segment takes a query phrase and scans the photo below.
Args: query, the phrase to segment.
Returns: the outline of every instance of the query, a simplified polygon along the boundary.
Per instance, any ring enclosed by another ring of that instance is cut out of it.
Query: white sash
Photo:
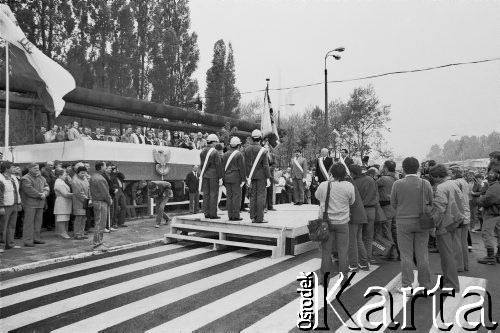
[[[224,170],[226,171],[230,163],[238,151],[239,150],[235,150],[229,157],[226,163],[225,168]]]
[[[318,163],[320,167],[320,169],[322,173],[325,178],[325,180],[328,180],[329,179],[328,174],[328,172],[327,172],[323,162],[323,158],[321,158],[317,161],[320,163]]]
[[[298,162],[297,158],[294,158],[294,162],[297,167],[299,168],[302,173],[303,173],[303,169],[299,163]]]
[[[249,175],[248,182],[249,187],[250,185],[252,180],[253,174],[258,163],[261,157],[265,150],[265,149],[263,146],[259,151],[254,162],[251,170]]]
[[[201,194],[201,192],[203,177],[208,161],[211,154],[216,149],[213,147],[211,148],[210,148],[205,158],[205,160],[200,174],[199,181],[199,191]]]

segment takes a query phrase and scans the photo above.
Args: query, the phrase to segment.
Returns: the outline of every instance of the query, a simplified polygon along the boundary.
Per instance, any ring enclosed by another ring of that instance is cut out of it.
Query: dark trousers
[[[262,222],[264,218],[264,208],[266,196],[266,179],[260,179],[256,180],[252,180],[250,188],[250,218],[258,222]]]
[[[438,245],[441,262],[442,273],[443,277],[444,287],[449,287],[454,288],[456,292],[460,291],[459,281],[458,276],[455,257],[455,250],[453,245],[454,233],[457,231],[453,231],[441,235],[437,235]]]
[[[3,227],[3,239],[6,246],[14,246],[14,237],[16,226],[18,211],[18,205],[12,205],[10,206],[4,206],[5,214],[2,216],[0,216],[0,220]]]
[[[217,216],[217,205],[219,188],[218,179],[216,178],[203,178],[202,190],[203,194],[203,210],[205,215],[208,216],[213,217]]]
[[[366,224],[362,224],[362,238],[365,245],[365,248],[368,260],[372,260],[372,246],[374,235],[374,227],[376,211],[374,207],[365,207],[365,209],[367,216],[367,222]]]
[[[461,272],[465,270],[465,271],[469,271],[468,249],[467,238],[468,234],[469,224],[465,224],[455,230],[454,241],[455,253],[455,257],[457,261],[457,270]]]
[[[228,218],[240,218],[241,193],[240,183],[225,183],[226,191],[226,205],[228,213]]]
[[[190,192],[189,195],[189,211],[191,214],[195,214],[198,213],[199,209],[199,192],[197,191],[193,193]]]
[[[247,187],[246,182],[241,189],[242,189],[241,201],[240,210],[243,210],[245,207],[245,199],[247,195]]]
[[[54,229],[55,225],[55,215],[53,214],[55,201],[55,194],[51,192],[47,198],[46,197],[46,202],[47,208],[43,213],[42,227],[46,228],[47,229]]]
[[[399,243],[399,247],[401,255],[402,283],[402,287],[411,287],[414,280],[413,266],[414,268],[414,258],[415,256],[418,273],[418,282],[421,287],[430,288],[431,287],[431,278],[428,253],[428,243],[429,231],[420,227],[418,218],[415,218],[414,221],[405,221],[405,223],[397,223],[397,238]],[[450,260],[454,261],[453,256]]]
[[[293,195],[295,203],[304,203],[304,184],[302,179],[293,178]]]
[[[115,194],[114,201],[114,205],[113,203],[114,209],[113,224],[120,226],[120,225],[124,225],[125,221],[126,209],[126,198],[122,190],[117,190],[119,191]]]
[[[155,205],[157,209],[156,222],[157,225],[160,225],[162,221],[164,214],[165,207],[169,199],[168,197],[160,197],[155,199]],[[165,217],[166,223],[165,221],[166,224],[169,220],[168,216]]]
[[[282,204],[286,203],[286,193],[284,190],[280,193],[277,193],[276,196],[276,203],[278,204]]]
[[[320,281],[322,281],[325,273],[330,272],[329,278],[331,278],[333,271],[333,265],[331,257],[334,247],[338,255],[339,272],[344,273],[344,279],[346,278],[348,271],[348,254],[349,230],[348,223],[343,224],[332,224],[330,227],[330,233],[327,241],[321,243],[321,266],[320,270],[321,274]],[[327,285],[328,279],[323,282]]]
[[[289,189],[287,190],[286,191],[286,199],[287,199],[286,203],[292,203],[293,201],[293,190]]]
[[[269,210],[273,209],[273,188],[274,186],[272,185],[273,183],[273,179],[270,179],[270,182],[271,180],[271,186],[267,187],[266,190],[266,205],[265,205]]]

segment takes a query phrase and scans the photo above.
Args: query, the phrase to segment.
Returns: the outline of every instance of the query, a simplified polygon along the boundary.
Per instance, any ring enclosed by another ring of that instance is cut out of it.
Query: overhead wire
[[[472,61],[460,62],[452,63],[448,64],[416,69],[395,71],[378,74],[369,75],[361,77],[339,80],[329,80],[328,83],[341,83],[357,81],[387,76],[428,71],[450,67],[466,65],[484,63],[496,61],[500,61],[500,57],[495,57],[497,58],[492,58]],[[269,88],[270,91],[280,91],[298,89],[316,86],[324,84],[324,80],[323,82],[319,82],[307,84],[293,86],[280,88]],[[257,89],[259,90],[248,91],[238,93],[241,95],[245,95],[264,92],[267,90],[265,89]],[[232,96],[235,94],[231,94],[227,95],[217,96],[211,96],[222,98]],[[200,96],[199,99],[206,99],[206,96]]]

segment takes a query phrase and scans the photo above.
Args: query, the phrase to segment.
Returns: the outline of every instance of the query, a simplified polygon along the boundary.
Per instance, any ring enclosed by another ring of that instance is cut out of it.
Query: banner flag
[[[270,144],[274,149],[279,143],[279,137],[277,127],[271,102],[269,94],[269,85],[267,85],[264,98],[264,109],[261,121],[261,130],[263,138],[268,138]]]
[[[27,80],[38,82],[36,88],[39,97],[42,101],[47,109],[55,112],[56,118],[62,111],[65,104],[63,97],[69,92],[75,89],[76,85],[75,81],[71,74],[60,65],[44,54],[26,38],[9,6],[0,3],[0,37],[10,44],[11,60],[9,66],[13,76],[26,78]]]

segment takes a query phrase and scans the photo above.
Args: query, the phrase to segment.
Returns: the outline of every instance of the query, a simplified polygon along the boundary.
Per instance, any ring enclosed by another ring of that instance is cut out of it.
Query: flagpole
[[[5,59],[6,77],[6,85],[5,118],[5,137],[4,144],[5,142],[4,156],[5,161],[7,158],[7,154],[9,146],[9,94],[10,89],[9,72],[9,42],[5,41],[6,61]]]

